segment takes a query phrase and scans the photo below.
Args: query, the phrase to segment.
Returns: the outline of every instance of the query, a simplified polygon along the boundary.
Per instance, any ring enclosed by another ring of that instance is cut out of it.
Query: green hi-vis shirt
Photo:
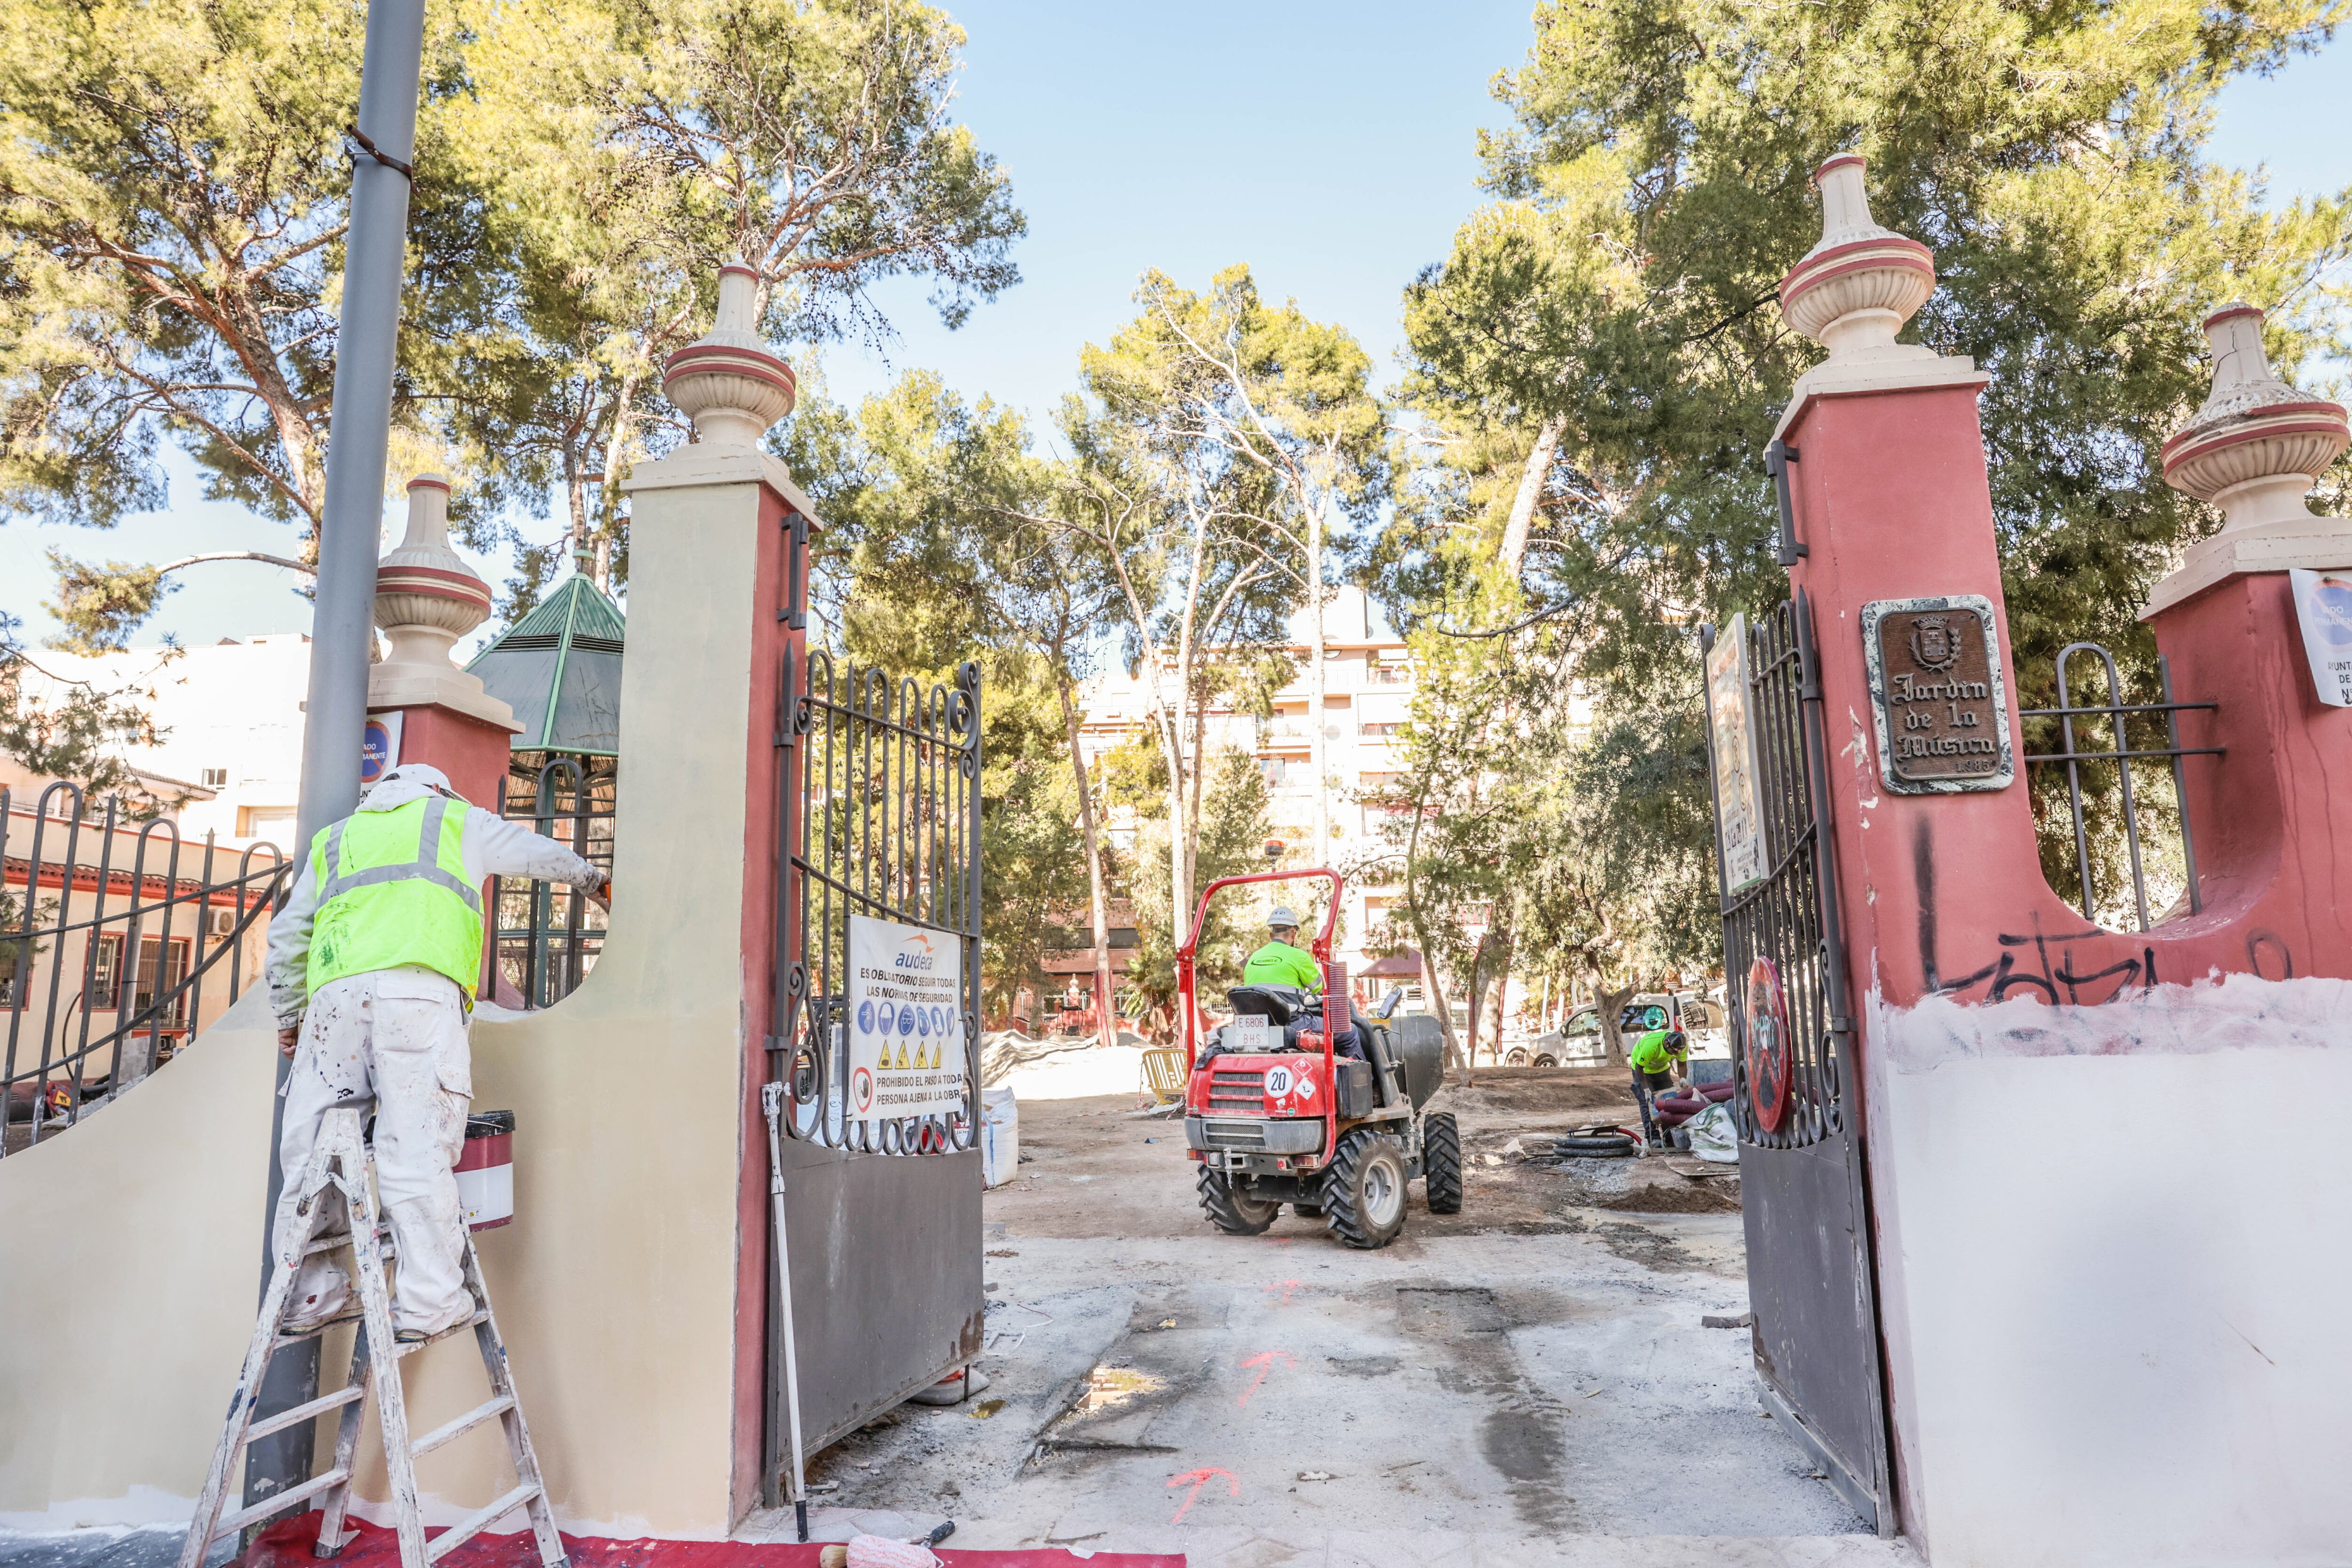
[[[1670,1052],[1667,1044],[1667,1030],[1651,1030],[1638,1037],[1630,1055],[1631,1064],[1635,1069],[1645,1072],[1666,1072],[1677,1054]]]
[[[1267,942],[1247,959],[1242,978],[1244,984],[1277,984],[1297,986],[1311,992],[1320,992],[1323,983],[1320,968],[1308,952],[1279,941]]]

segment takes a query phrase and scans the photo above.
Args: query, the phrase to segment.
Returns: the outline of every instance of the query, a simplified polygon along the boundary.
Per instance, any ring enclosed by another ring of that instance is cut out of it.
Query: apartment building
[[[1317,784],[1312,767],[1313,726],[1322,725],[1326,745],[1331,862],[1350,874],[1334,954],[1359,974],[1370,963],[1363,942],[1394,901],[1398,889],[1377,872],[1356,872],[1378,842],[1379,809],[1365,799],[1402,776],[1403,766],[1392,739],[1410,716],[1415,673],[1408,647],[1361,589],[1339,588],[1324,609],[1325,690],[1321,715],[1311,712],[1310,678],[1304,665],[1310,628],[1304,610],[1291,620],[1292,650],[1301,661],[1299,672],[1275,696],[1273,714],[1266,720],[1226,707],[1213,708],[1205,717],[1209,752],[1234,745],[1254,756],[1268,784],[1273,832],[1292,865],[1312,859]],[[1087,689],[1079,744],[1090,765],[1129,738],[1145,732],[1150,695],[1143,680],[1121,668],[1097,679]],[[1132,845],[1137,826],[1130,810],[1114,813],[1107,826],[1115,844]],[[1275,899],[1260,896],[1253,903],[1266,908]]]
[[[104,692],[132,689],[141,693],[159,733],[156,743],[128,748],[126,755],[150,794],[183,802],[173,814],[185,839],[198,844],[211,832],[225,845],[268,841],[289,848],[299,791],[304,703],[307,695],[310,638],[290,632],[221,640],[214,645],[179,649],[147,647],[89,658],[41,651],[38,665],[60,679],[87,681]],[[38,700],[44,683],[36,680],[31,692]]]

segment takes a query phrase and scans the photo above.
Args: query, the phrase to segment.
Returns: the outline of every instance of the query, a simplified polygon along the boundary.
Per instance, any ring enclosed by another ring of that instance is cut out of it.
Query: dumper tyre
[[[1323,1200],[1327,1227],[1347,1246],[1360,1249],[1376,1249],[1391,1243],[1403,1229],[1408,1173],[1402,1143],[1394,1137],[1360,1127],[1343,1136],[1324,1181]]]
[[[1465,1191],[1461,1142],[1455,1118],[1450,1113],[1437,1112],[1425,1116],[1423,1131],[1423,1160],[1427,1205],[1432,1215],[1454,1215],[1462,1210]]]
[[[1280,1203],[1253,1198],[1237,1190],[1223,1173],[1201,1167],[1196,1183],[1200,1204],[1213,1226],[1229,1235],[1254,1236],[1265,1233],[1280,1213]]]

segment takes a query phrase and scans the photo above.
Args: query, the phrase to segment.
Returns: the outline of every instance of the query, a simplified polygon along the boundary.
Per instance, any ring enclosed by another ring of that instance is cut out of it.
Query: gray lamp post
[[[421,66],[425,0],[370,0],[357,124],[350,138],[353,174],[320,543],[300,789],[292,859],[301,868],[315,833],[355,807],[365,718],[377,549],[385,484],[391,403]],[[245,1497],[254,1502],[309,1478],[314,1424],[305,1422],[255,1442],[248,1451]],[[263,1412],[288,1409],[316,1394],[319,1341],[278,1355],[261,1390]],[[285,1176],[277,1159],[283,1100],[273,1110],[268,1207],[273,1215]],[[265,1215],[264,1289],[271,1268],[268,1215]]]

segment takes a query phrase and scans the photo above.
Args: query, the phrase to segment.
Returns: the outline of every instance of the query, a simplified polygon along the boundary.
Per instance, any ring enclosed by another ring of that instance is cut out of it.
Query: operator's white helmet
[[[1270,929],[1297,928],[1301,923],[1298,916],[1286,906],[1276,906],[1271,911],[1267,919],[1267,924]]]

